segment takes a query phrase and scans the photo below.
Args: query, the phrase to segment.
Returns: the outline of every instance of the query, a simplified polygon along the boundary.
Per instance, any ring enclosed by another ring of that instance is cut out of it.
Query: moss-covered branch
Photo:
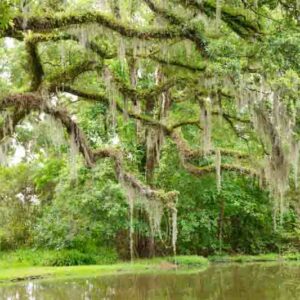
[[[29,93],[24,93],[14,94],[7,96],[0,100],[0,108],[1,110],[12,109],[18,111],[25,111],[23,112],[28,113],[32,110],[37,110],[41,107],[42,103],[42,99],[40,94],[36,92],[27,92]]]
[[[157,55],[149,53],[148,55],[142,54],[136,54],[137,58],[146,59],[152,60],[161,64],[168,66],[181,68],[189,71],[196,72],[203,72],[206,68],[206,63],[204,62],[199,65],[190,64],[184,63],[178,60],[174,59],[166,59]],[[76,35],[67,33],[32,33],[30,39],[32,43],[55,42],[63,40],[69,40],[79,42],[79,38]],[[110,59],[117,58],[118,54],[115,49],[107,49],[95,41],[92,40],[87,43],[86,47],[103,59]],[[133,55],[132,51],[127,51],[126,54],[127,57],[132,57]]]
[[[119,181],[123,182],[127,185],[132,188],[144,197],[155,200],[159,199],[161,201],[166,204],[170,203],[174,203],[178,193],[173,191],[167,193],[162,190],[156,190],[151,188],[143,183],[138,179],[131,173],[124,171],[123,164],[123,154],[121,150],[114,148],[105,148],[94,151],[94,155],[95,159],[110,158],[114,160],[115,164],[116,174]]]
[[[68,68],[62,72],[58,74],[56,74],[47,79],[47,82],[45,83],[46,87],[50,92],[54,92],[58,89],[62,89],[65,85],[73,82],[79,75],[88,71],[89,71],[95,70],[103,68],[100,62],[91,60],[87,60],[74,65]]]
[[[6,116],[0,128],[0,143],[7,137],[13,135],[14,132],[16,127],[26,116],[26,111],[16,109],[11,112],[10,112],[8,116]]]
[[[24,117],[33,111],[42,111],[52,116],[56,119],[61,121],[68,133],[74,135],[74,138],[79,150],[83,155],[88,166],[93,166],[93,158],[92,153],[88,146],[84,135],[74,120],[69,115],[65,109],[60,108],[56,107],[52,107],[43,96],[40,92],[33,92],[31,93],[24,93],[12,95],[5,98],[1,100],[0,105],[1,109],[13,108],[15,112],[19,114],[18,123]]]
[[[151,0],[143,0],[149,7],[153,12],[163,17],[170,22],[170,24],[178,26],[182,31],[185,38],[190,40],[194,42],[198,50],[205,56],[207,56],[207,43],[205,38],[203,34],[203,26],[200,21],[197,22],[197,26],[189,21],[173,13],[169,10],[158,6]]]
[[[184,159],[184,160],[188,160],[198,158],[203,158],[205,155],[204,151],[201,149],[195,149],[191,148],[187,142],[182,136],[178,130],[173,130],[170,136],[174,142],[177,148],[180,152]],[[234,150],[230,149],[226,149],[218,148],[218,149],[222,155],[227,156],[228,156],[240,159],[247,159],[249,158],[249,154]],[[206,153],[206,155],[214,155],[216,153],[215,149],[211,149],[209,153]]]
[[[24,16],[19,16],[14,19],[12,27],[7,29],[8,34],[12,29],[22,31],[26,29],[35,32],[43,32],[74,25],[79,25],[95,23],[112,30],[126,37],[144,39],[142,40],[157,39],[170,39],[178,37],[182,37],[183,33],[179,29],[174,27],[164,28],[152,28],[140,29],[132,25],[126,24],[107,15],[99,12],[87,12],[81,14],[77,13],[54,15],[32,16],[26,19],[26,27],[24,28]]]
[[[235,32],[240,36],[244,38],[254,37],[258,37],[262,32],[261,25],[254,15],[249,12],[241,7],[234,7],[227,5],[229,4],[222,3],[221,12],[221,17],[224,22]],[[180,0],[180,2],[183,6],[188,7],[186,6],[192,7],[204,13],[209,17],[215,16],[216,10],[216,0],[206,0],[201,2],[194,0]]]
[[[202,167],[195,166],[188,161],[192,158],[200,158],[205,156],[202,150],[196,150],[192,149],[188,146],[186,141],[174,130],[171,135],[171,136],[177,148],[179,155],[181,163],[184,169],[192,175],[200,177],[216,171],[216,167],[215,164]],[[236,164],[221,164],[221,169],[227,171],[237,172],[243,174],[254,176],[258,176],[258,173],[254,169]],[[222,149],[220,149],[221,153],[227,156],[232,156],[238,158],[247,158],[248,156],[247,154],[241,153],[237,151]],[[210,154],[215,154],[215,150],[211,150]]]
[[[170,192],[166,193],[161,190],[156,190],[151,188],[144,184],[132,174],[125,171],[123,164],[123,154],[120,149],[112,148],[103,148],[94,150],[90,147],[85,135],[77,123],[71,116],[66,109],[59,107],[52,107],[43,96],[37,92],[35,93],[27,93],[8,96],[1,100],[0,103],[2,109],[13,108],[23,117],[15,120],[19,121],[32,111],[38,110],[50,115],[58,121],[60,121],[77,146],[79,151],[83,156],[88,167],[93,167],[98,159],[106,158],[110,158],[114,160],[117,179],[122,182],[131,187],[141,195],[150,199],[158,199],[165,202],[170,201],[170,202],[174,201],[177,196],[177,192]]]
[[[172,135],[174,134],[173,138],[179,142],[184,140],[176,133],[176,129],[188,125],[194,125],[200,128],[200,122],[198,118],[194,120],[193,119],[185,120],[180,121],[173,124],[168,124],[168,122],[162,123],[161,121],[153,119],[152,117],[147,115],[135,112],[129,109],[125,109],[119,101],[115,100],[117,109],[120,113],[124,114],[133,119],[139,120],[143,122],[143,124],[156,127],[163,129],[166,135]],[[110,101],[104,93],[100,94],[90,93],[81,91],[68,85],[63,85],[65,86],[60,87],[60,90],[77,96],[89,101],[97,101],[109,106]],[[237,151],[222,149],[221,151],[224,155],[237,157],[238,158],[246,158],[249,156],[247,154]],[[128,87],[128,89],[124,94],[132,97],[134,96],[141,97],[142,100],[146,98],[140,94],[134,89]],[[167,87],[171,84],[172,80],[170,82],[162,85],[155,92],[155,93]],[[195,150],[194,155],[189,154],[188,156],[198,157],[204,155],[197,150]],[[235,119],[235,117],[224,113],[222,116],[230,119],[231,118]],[[150,97],[150,95],[155,96],[150,92],[144,93]],[[188,145],[186,143],[185,147],[180,147],[187,149]],[[217,111],[212,114],[219,115]],[[246,122],[243,118],[240,122]],[[191,150],[187,150],[187,152],[191,153]],[[214,150],[212,150],[211,154],[214,154]],[[59,90],[58,86],[55,90]]]
[[[139,114],[131,110],[127,109],[124,108],[119,101],[115,100],[116,104],[116,107],[119,112],[133,119],[141,121],[146,125],[162,128],[165,132],[169,133],[171,129],[165,124],[164,124],[159,121],[154,119],[149,116],[143,114]],[[105,94],[94,94],[81,91],[70,86],[63,86],[61,90],[62,91],[67,92],[87,100],[89,101],[98,102],[104,103],[105,105],[109,106],[110,101],[106,96]]]
[[[42,66],[40,56],[38,52],[38,48],[37,43],[36,43],[29,38],[27,38],[25,43],[28,56],[28,69],[30,70],[31,84],[31,91],[35,91],[38,89],[42,82],[44,75],[43,67]]]
[[[183,166],[186,171],[195,176],[199,176],[200,177],[216,171],[216,167],[215,165],[211,165],[203,167],[198,167],[186,162],[183,162]],[[239,165],[233,164],[221,164],[221,168],[223,171],[227,171],[234,172],[242,174],[247,175],[258,177],[259,175],[255,170],[250,168]]]
[[[137,89],[132,87],[119,77],[115,76],[114,75],[114,80],[119,91],[125,96],[131,99],[140,100],[151,101],[158,96],[167,91],[177,84],[186,80],[188,80],[185,78],[172,78],[158,85],[148,89],[141,89],[143,90]]]
[[[199,118],[195,120],[184,120],[177,122],[171,126],[171,130],[173,131],[178,128],[183,126],[190,125],[194,125],[198,127],[200,129],[202,129],[200,125],[200,121]]]
[[[167,20],[172,24],[182,26],[185,22],[186,24],[186,20],[180,16],[174,13],[173,14],[171,10],[160,7],[151,0],[144,0],[144,1],[153,12],[158,15],[163,17]]]
[[[204,62],[200,65],[198,65],[183,63],[181,61],[173,59],[169,59],[167,60],[163,58],[156,55],[151,55],[151,54],[148,56],[138,55],[138,57],[146,59],[150,59],[159,63],[163,65],[170,66],[178,67],[189,71],[196,72],[201,72],[205,71],[206,67],[206,63]]]

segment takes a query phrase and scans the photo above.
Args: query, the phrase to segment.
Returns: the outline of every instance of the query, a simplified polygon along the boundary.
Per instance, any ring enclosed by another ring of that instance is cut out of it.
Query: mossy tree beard
[[[26,69],[31,80],[26,91],[3,96],[0,104],[2,112],[9,112],[3,123],[2,137],[11,133],[23,119],[33,111],[47,113],[62,124],[85,161],[88,167],[93,168],[99,159],[110,158],[114,161],[116,176],[126,191],[131,208],[130,251],[133,259],[134,251],[133,204],[141,198],[151,226],[150,237],[154,242],[154,236],[160,235],[159,221],[164,210],[169,210],[173,218],[170,243],[174,252],[177,236],[176,192],[164,192],[156,189],[155,170],[160,164],[160,156],[165,140],[171,140],[174,144],[182,165],[191,175],[200,177],[211,172],[216,172],[218,189],[221,194],[221,171],[229,171],[262,178],[261,182],[269,186],[276,197],[282,198],[288,186],[288,179],[296,149],[297,137],[295,130],[298,116],[292,106],[294,94],[275,80],[280,67],[275,64],[273,69],[266,70],[263,58],[271,63],[267,34],[283,19],[274,20],[277,13],[259,3],[258,7],[232,1],[170,1],[162,3],[150,0],[135,1],[135,13],[128,15],[119,1],[111,1],[111,13],[97,11],[91,7],[89,11],[63,10],[59,13],[52,11],[37,14],[34,9],[28,14],[17,13],[0,31],[0,37],[12,37],[25,44],[27,63]],[[59,99],[64,92],[78,96],[80,101],[100,102],[109,107],[114,135],[119,135],[117,116],[122,114],[135,122],[137,143],[142,143],[145,149],[145,184],[139,178],[141,174],[126,171],[126,151],[111,145],[98,149],[91,148],[89,139],[61,101],[55,104],[51,100],[55,95]],[[214,127],[226,134],[234,134],[237,141],[246,149],[245,145],[254,144],[255,155],[235,149],[233,142],[227,148],[216,146],[219,142],[215,137]],[[81,44],[84,49],[75,45],[67,66],[57,66],[57,59],[45,54],[48,47],[67,47],[70,43]],[[81,77],[88,74],[97,74],[96,82],[102,89],[79,88]],[[183,135],[186,128],[193,128],[199,132],[200,147],[191,147]],[[226,44],[226,37],[231,44],[221,48],[218,43]],[[218,25],[216,29],[213,25],[216,17]],[[280,205],[279,210],[283,212],[284,206]],[[259,138],[252,138],[254,132]],[[257,168],[258,162],[265,162]],[[154,205],[157,214],[153,216]],[[260,47],[262,53],[256,51]]]

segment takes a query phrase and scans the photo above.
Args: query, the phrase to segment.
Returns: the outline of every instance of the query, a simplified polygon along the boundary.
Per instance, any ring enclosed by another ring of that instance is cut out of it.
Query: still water
[[[260,264],[212,265],[204,271],[194,274],[179,274],[175,272],[160,274],[128,275],[119,275],[78,280],[58,281],[34,281],[8,286],[0,286],[0,300],[61,300],[120,299],[124,300],[167,299],[178,300],[176,299],[227,300],[300,300],[300,264],[272,264],[262,263]]]

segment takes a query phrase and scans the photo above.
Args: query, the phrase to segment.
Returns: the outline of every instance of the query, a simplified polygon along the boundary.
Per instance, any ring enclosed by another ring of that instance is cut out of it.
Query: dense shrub
[[[80,169],[78,184],[71,188],[69,182],[64,182],[60,183],[59,190],[56,194],[51,204],[44,208],[43,213],[36,224],[34,232],[34,237],[35,245],[40,248],[55,249],[76,249],[82,252],[94,252],[100,247],[115,248],[117,233],[122,230],[127,230],[128,223],[127,212],[127,206],[122,192],[119,185],[114,182],[109,174],[105,178],[105,169],[103,165],[101,171],[97,170],[92,173],[84,168]]]
[[[82,253],[76,250],[63,250],[55,253],[51,255],[42,262],[43,265],[48,266],[66,266],[83,265],[87,265],[96,264],[96,260],[94,256],[90,254],[88,254]]]
[[[40,266],[69,266],[76,265],[107,264],[112,264],[118,262],[118,256],[115,250],[109,249],[101,248],[96,250],[98,251],[88,253],[84,253],[77,250],[35,250],[25,249],[19,250],[12,252],[0,252],[0,267],[16,266],[33,266],[31,265]]]

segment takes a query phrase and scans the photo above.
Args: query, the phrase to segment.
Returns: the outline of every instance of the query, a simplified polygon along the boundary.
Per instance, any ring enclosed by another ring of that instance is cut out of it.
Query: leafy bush
[[[111,249],[102,248],[92,251],[94,252],[81,252],[77,250],[68,250],[52,251],[48,251],[41,262],[40,261],[41,265],[50,266],[69,266],[76,265],[107,264],[112,264],[117,262],[118,258],[117,252]]]
[[[2,0],[0,3],[0,29],[6,29],[8,26],[12,17],[12,1],[8,0]]]
[[[95,256],[96,264],[100,264],[98,265],[105,264],[112,264],[117,262],[118,260],[118,256],[117,252],[113,249],[110,249],[102,248],[96,251],[98,252],[94,254]]]
[[[43,265],[48,266],[66,266],[83,265],[87,265],[96,264],[96,260],[94,256],[89,254],[82,253],[76,250],[63,250],[55,253],[51,255],[42,262]]]
[[[93,252],[81,252],[77,250],[31,250],[23,249],[12,252],[0,252],[0,267],[7,267],[30,266],[65,266],[80,265],[103,264],[112,264],[118,262],[118,256],[115,250],[109,249],[102,248],[98,249]]]
[[[36,205],[32,200],[34,197],[34,188],[30,178],[34,168],[33,165],[20,164],[12,167],[0,167],[0,251],[8,250],[12,250],[24,247],[31,246],[32,242],[32,233],[35,222],[40,210],[40,206]]]
[[[116,236],[119,231],[127,230],[127,206],[119,185],[108,177],[112,174],[107,174],[108,178],[104,176],[105,170],[104,165],[102,165],[104,170],[92,170],[96,173],[92,173],[83,168],[80,171],[78,180],[79,182],[76,186],[72,186],[67,182],[62,182],[51,203],[43,209],[43,213],[36,223],[34,234],[35,245],[39,248],[54,249],[76,249],[81,252],[87,253],[91,252],[91,248],[96,249],[103,247],[115,248]]]

